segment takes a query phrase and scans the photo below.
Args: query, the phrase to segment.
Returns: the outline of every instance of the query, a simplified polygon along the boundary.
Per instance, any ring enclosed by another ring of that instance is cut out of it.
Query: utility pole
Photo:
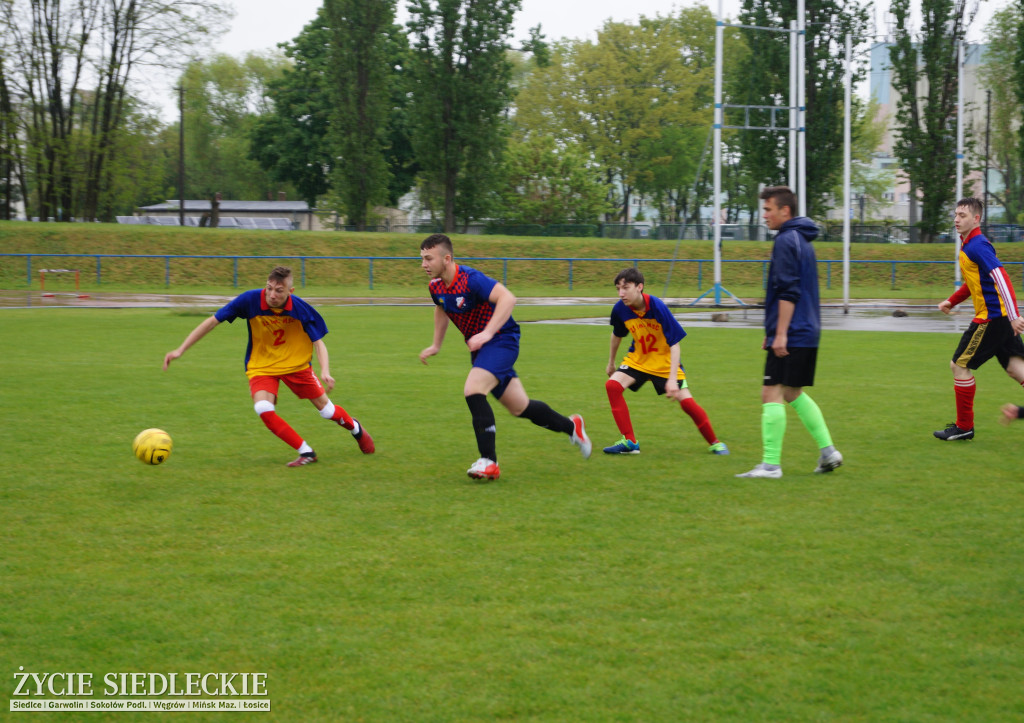
[[[184,145],[184,89],[183,85],[179,85],[177,89],[179,93],[179,161],[178,185],[179,207],[179,220],[180,226],[185,226],[185,206],[184,183],[185,168]]]
[[[986,114],[985,157],[984,194],[982,226],[987,228],[988,224],[988,212],[989,194],[988,187],[989,179],[990,149],[990,125],[991,103],[991,90],[986,90],[987,102]]]

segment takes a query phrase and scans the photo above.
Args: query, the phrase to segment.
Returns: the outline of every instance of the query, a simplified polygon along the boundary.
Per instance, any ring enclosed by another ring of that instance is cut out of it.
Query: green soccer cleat
[[[607,454],[640,454],[639,443],[628,439],[623,435],[617,444],[607,447],[605,447],[603,451]]]
[[[719,441],[709,446],[709,452],[710,452],[716,455],[729,455],[730,453],[729,449],[724,443]]]

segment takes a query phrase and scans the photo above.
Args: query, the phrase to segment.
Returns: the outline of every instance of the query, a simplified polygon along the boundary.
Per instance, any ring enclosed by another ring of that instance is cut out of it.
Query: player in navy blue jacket
[[[786,403],[792,406],[820,448],[820,457],[814,473],[830,472],[842,464],[843,457],[834,446],[822,413],[816,403],[802,389],[813,385],[820,334],[820,308],[816,256],[811,242],[818,236],[818,229],[808,218],[797,216],[797,200],[790,188],[781,186],[765,188],[761,195],[765,221],[769,228],[778,232],[774,241],[767,283],[764,326],[766,334],[763,346],[767,351],[762,390],[762,462],[739,477],[782,478],[781,454],[786,425]]]
[[[462,334],[470,352],[472,367],[464,385],[464,393],[471,415],[480,457],[466,472],[473,479],[498,479],[500,472],[496,457],[496,431],[495,418],[486,396],[489,392],[515,417],[523,417],[546,429],[567,434],[572,442],[579,447],[584,458],[589,458],[592,448],[581,415],[563,416],[543,402],[528,397],[514,367],[519,351],[520,328],[511,315],[517,298],[502,284],[475,269],[454,262],[452,242],[445,234],[433,234],[421,243],[422,268],[431,278],[429,290],[435,305],[433,343],[418,354],[422,364],[439,352],[450,320]]]

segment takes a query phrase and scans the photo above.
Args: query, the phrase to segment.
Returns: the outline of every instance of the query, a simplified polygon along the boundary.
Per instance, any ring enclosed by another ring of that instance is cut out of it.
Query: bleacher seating
[[[233,228],[267,230],[293,230],[295,227],[290,219],[282,217],[241,217],[219,216],[218,228]],[[120,224],[132,225],[145,224],[167,226],[177,226],[181,224],[178,215],[165,215],[163,216],[116,216],[116,221]],[[200,226],[201,216],[185,216],[185,226],[192,227]]]
[[[236,221],[239,228],[248,229],[254,229],[258,228],[256,223],[256,219],[249,217],[235,217],[235,221]]]
[[[153,225],[168,226],[180,226],[180,221],[178,216],[147,216],[148,223]]]
[[[145,222],[143,217],[133,216],[116,216],[116,222],[120,224],[133,225],[137,225]]]

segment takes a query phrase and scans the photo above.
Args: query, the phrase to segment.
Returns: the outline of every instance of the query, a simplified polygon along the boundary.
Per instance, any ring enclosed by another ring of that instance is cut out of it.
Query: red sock
[[[285,442],[297,450],[301,447],[303,440],[275,411],[268,411],[259,415],[264,424],[277,436]]]
[[[350,415],[339,405],[335,404],[335,409],[331,419],[336,422],[341,426],[349,430],[354,429],[354,423]]]
[[[974,423],[973,405],[976,389],[975,377],[966,380],[954,379],[954,385],[957,415],[956,426],[965,430],[973,429]]]
[[[634,443],[637,441],[632,427],[629,411],[623,395],[624,389],[621,384],[616,381],[609,379],[606,383],[606,390],[609,400],[613,417],[618,428],[621,434]]]
[[[708,417],[702,407],[691,397],[681,401],[680,405],[683,411],[689,415],[702,435],[709,444],[713,444],[718,441]]]

